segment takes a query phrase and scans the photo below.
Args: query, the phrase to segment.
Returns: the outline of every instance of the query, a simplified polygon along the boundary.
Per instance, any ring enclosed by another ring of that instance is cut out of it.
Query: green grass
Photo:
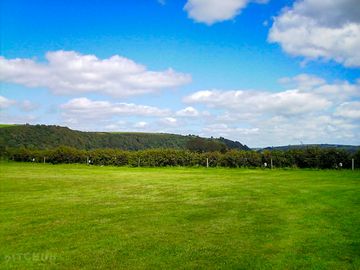
[[[0,128],[11,127],[11,126],[15,126],[15,124],[0,124]]]
[[[81,165],[55,165],[2,162],[0,166],[0,269],[204,269],[360,269],[360,171],[268,170],[185,168],[138,168],[92,167]]]

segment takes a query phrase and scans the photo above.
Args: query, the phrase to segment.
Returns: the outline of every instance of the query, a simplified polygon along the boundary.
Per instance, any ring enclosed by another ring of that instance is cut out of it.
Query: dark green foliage
[[[289,145],[285,146],[269,147],[262,149],[263,150],[277,151],[275,150],[283,151],[294,150],[298,149],[315,148],[328,149],[345,150],[351,153],[355,153],[356,151],[360,150],[360,146],[350,145],[346,145],[328,144],[304,144],[300,145]]]
[[[323,168],[321,169],[330,168],[341,168],[339,167],[347,168],[351,168],[351,158],[356,156],[352,156],[351,153],[345,150],[332,148],[327,149],[325,148],[310,147],[303,149],[295,149],[287,151],[289,158],[293,158],[293,163],[300,168]],[[359,162],[358,158],[355,159]]]
[[[46,158],[47,162],[55,164],[60,163],[81,163],[85,160],[87,155],[85,151],[79,150],[72,148],[64,146],[51,150],[45,150],[44,153],[44,157]],[[40,158],[37,159],[41,162]]]
[[[247,145],[242,145],[241,143],[237,141],[234,141],[221,137],[217,140],[225,144],[228,149],[236,149],[249,150],[251,149],[246,146]]]
[[[61,163],[79,163],[95,165],[104,165],[142,167],[188,166],[207,166],[207,160],[209,167],[228,167],[232,168],[247,167],[264,167],[265,162],[269,168],[272,161],[273,168],[288,168],[292,167],[303,168],[332,169],[351,168],[351,159],[354,158],[357,169],[360,161],[360,151],[353,155],[343,150],[313,148],[301,149],[297,149],[286,151],[265,151],[261,153],[253,151],[232,150],[222,153],[218,151],[208,152],[196,152],[188,150],[174,149],[152,149],[133,151],[106,149],[84,150],[63,146],[49,150],[33,150],[23,147],[19,148],[7,149],[3,155],[11,160],[29,162],[43,162],[56,164]]]
[[[220,141],[213,139],[207,139],[198,137],[194,137],[190,139],[189,139],[186,144],[186,148],[191,151],[200,153],[209,152],[214,152],[218,151],[220,152],[224,152],[228,149],[227,148],[226,144]]]
[[[61,146],[66,146],[85,150],[111,148],[112,149],[133,150],[156,149],[160,148],[183,149],[193,149],[200,152],[215,151],[226,151],[226,149],[234,149],[249,150],[249,148],[238,142],[234,142],[223,138],[217,139],[208,139],[197,137],[191,135],[187,136],[173,134],[153,133],[129,133],[91,132],[84,132],[72,130],[66,127],[39,125],[15,125],[13,126],[7,126],[0,128],[0,151],[4,151],[5,147],[16,148],[21,147],[41,149],[52,149]]]
[[[324,149],[326,150],[321,151],[320,158],[319,167],[322,168],[331,168],[331,166],[334,168],[342,167],[349,168],[351,165],[351,157],[350,153],[344,150],[328,149]]]
[[[360,161],[359,163],[360,159],[360,149],[354,154],[353,158],[358,162],[355,162],[355,168],[360,168]]]

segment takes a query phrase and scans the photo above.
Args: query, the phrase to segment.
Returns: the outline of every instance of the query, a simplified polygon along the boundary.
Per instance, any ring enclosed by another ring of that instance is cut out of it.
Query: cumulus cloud
[[[360,102],[353,101],[355,102],[346,102],[341,104],[336,110],[335,115],[340,116],[346,118],[355,119],[360,120]]]
[[[202,130],[203,135],[223,136],[237,140],[251,146],[258,146],[281,145],[290,143],[297,144],[301,142],[310,143],[347,143],[359,144],[360,142],[357,135],[360,131],[359,119],[360,107],[358,100],[360,95],[360,84],[346,81],[338,81],[330,83],[322,78],[307,74],[301,74],[294,77],[279,80],[286,85],[291,85],[292,89],[276,92],[270,92],[250,90],[234,90],[230,91],[218,90],[205,90],[196,92],[184,98],[185,102],[192,104],[202,104],[210,108],[213,115],[208,118]]]
[[[89,99],[85,97],[73,99],[62,105],[60,107],[63,111],[65,115],[70,116],[78,115],[82,118],[89,118],[94,120],[100,118],[118,116],[164,116],[169,115],[170,111],[166,109],[162,109],[155,107],[142,105],[138,105],[131,103],[113,103],[106,101],[94,101]]]
[[[151,120],[152,119],[158,119],[167,117],[172,114],[171,110],[151,106],[128,103],[93,100],[85,97],[71,99],[71,100],[59,106],[61,113],[60,117],[61,117],[62,124],[76,129],[87,130],[104,130],[104,126],[107,130],[124,131],[128,131],[145,129],[149,129],[148,121],[144,121],[144,118]]]
[[[139,121],[141,122],[137,122],[132,126],[136,129],[143,129],[148,127],[149,125],[148,123],[144,121]]]
[[[172,117],[166,117],[161,119],[160,118],[159,123],[163,125],[161,126],[177,126],[178,124],[178,120],[176,118]]]
[[[130,131],[155,132],[159,132],[183,134],[196,133],[196,132],[208,116],[208,112],[200,112],[193,107],[187,107],[181,110],[177,111],[152,106],[102,100],[94,100],[84,97],[71,99],[59,107],[60,117],[59,122],[64,125],[74,129],[93,131]]]
[[[328,83],[325,79],[313,75],[307,74],[302,74],[292,77],[284,77],[279,80],[280,83],[287,87],[291,87],[297,89],[301,91],[308,92],[321,96],[326,97],[326,99],[336,102],[344,101],[356,97],[360,97],[360,81],[358,80],[354,83],[350,83],[347,81],[336,81],[332,83]]]
[[[184,101],[190,103],[204,103],[211,107],[233,110],[242,113],[259,113],[257,114],[269,113],[283,115],[291,115],[315,111],[325,109],[331,105],[331,102],[321,96],[306,92],[302,92],[299,90],[290,90],[274,93],[269,92],[253,91],[249,90],[245,91],[241,90],[233,91],[206,90],[204,91],[199,91],[185,98]]]
[[[115,102],[103,100],[93,100],[85,97],[71,99],[59,107],[61,124],[75,129],[86,130],[128,131],[165,132],[188,134],[191,130],[194,134],[193,128],[198,125],[208,116],[208,112],[200,112],[193,107],[187,107],[179,111],[151,106],[120,102]]]
[[[11,100],[3,96],[0,96],[0,109],[4,109],[9,107],[15,104],[16,102],[17,101]]]
[[[326,81],[322,78],[310,74],[306,74],[304,73],[293,77],[284,77],[280,79],[279,78],[279,83],[283,84],[286,86],[295,87],[301,89],[310,89],[313,87],[322,85],[326,84]]]
[[[188,107],[187,107],[183,109],[176,112],[176,115],[182,117],[196,117],[200,115],[200,113],[194,108],[190,106]]]
[[[60,106],[60,110],[62,111],[62,117],[65,123],[71,125],[72,127],[88,125],[90,126],[93,124],[97,125],[100,123],[107,126],[112,124],[112,122],[116,121],[120,118],[136,116],[141,117],[163,117],[168,115],[170,111],[166,109],[162,109],[155,107],[130,103],[115,103],[107,101],[96,101],[83,97],[81,98],[75,98]]]
[[[100,59],[93,55],[85,55],[72,51],[56,51],[46,53],[46,63],[38,62],[31,59],[7,59],[0,56],[0,64],[1,68],[0,81],[20,84],[30,88],[39,87],[45,87],[57,94],[82,94],[92,92],[104,93],[112,96],[121,97],[150,93],[187,84],[191,81],[191,76],[187,74],[179,73],[171,69],[163,71],[150,71],[144,66],[124,57],[117,55],[111,57],[107,59]]]
[[[40,107],[39,104],[32,102],[28,100],[23,100],[25,101],[22,101],[19,105],[21,109],[22,110],[26,112],[30,112],[35,110],[39,108]]]
[[[265,121],[260,121],[259,123],[261,134],[267,134],[264,136],[251,138],[268,145],[279,145],[284,144],[284,141],[294,144],[299,144],[300,142],[309,143],[333,143],[339,141],[351,143],[350,142],[358,143],[357,142],[356,134],[359,129],[359,126],[349,121],[337,118],[329,114],[319,114],[315,115],[304,115],[300,116],[294,121],[288,120],[290,119],[275,116]]]
[[[40,119],[39,117],[28,113],[25,116],[23,113],[19,114],[19,111],[16,111],[18,109],[24,110],[23,109],[24,102],[22,102],[15,100],[9,99],[5,97],[0,95],[0,122],[4,124],[14,124],[35,123],[39,123]],[[11,112],[7,109],[11,109],[9,108],[16,110]]]
[[[268,36],[269,42],[276,42],[280,44],[284,51],[294,56],[302,56],[309,60],[320,59],[329,60],[333,60],[347,67],[360,67],[360,10],[358,0],[343,0],[339,1],[321,0],[297,0],[291,8],[284,8],[280,15],[274,18],[274,22]]]
[[[275,116],[252,118],[251,121],[244,120],[240,121],[234,121],[224,123],[215,117],[213,121],[205,126],[202,131],[203,135],[221,136],[237,140],[251,147],[261,147],[291,144],[310,143],[332,143],[359,144],[359,140],[357,135],[360,131],[359,125],[348,119],[338,117],[330,115],[321,114],[313,115],[306,114],[300,115],[296,118],[291,118],[280,116]]]
[[[218,136],[233,137],[236,133],[236,136],[248,136],[259,135],[259,128],[247,128],[233,127],[227,124],[223,123],[216,123],[214,124],[210,124],[204,127],[203,131],[206,133],[217,134]]]
[[[188,0],[183,9],[188,13],[188,16],[197,22],[204,23],[208,25],[211,25],[215,23],[231,19],[238,15],[250,2],[261,3],[265,3],[269,0],[257,0],[253,1],[249,0],[196,0]]]
[[[325,96],[328,100],[331,100],[336,103],[347,101],[355,98],[359,98],[360,96],[360,83],[352,84],[347,81],[341,81],[331,84],[325,84],[315,88],[311,91],[319,95]]]

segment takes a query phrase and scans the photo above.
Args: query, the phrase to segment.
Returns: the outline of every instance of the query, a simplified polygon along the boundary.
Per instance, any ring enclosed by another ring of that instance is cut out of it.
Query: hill
[[[192,135],[183,136],[183,135],[160,133],[118,132],[87,132],[72,130],[66,127],[51,125],[27,125],[5,125],[0,128],[0,146],[5,147],[12,147],[14,148],[23,147],[39,149],[48,149],[60,146],[67,146],[85,150],[104,148],[108,148],[128,150],[138,150],[158,148],[163,148],[186,149],[206,151],[206,147],[212,150],[234,149],[249,150],[247,146],[236,141],[232,141],[224,138],[203,138]],[[196,148],[200,142],[201,148]]]
[[[315,148],[328,149],[339,149],[354,153],[360,149],[360,146],[351,145],[347,145],[327,144],[303,144],[301,145],[294,145],[282,146],[272,147],[268,147],[261,149],[256,149],[261,151],[266,150],[274,151],[275,150],[285,151],[295,149],[299,149],[312,148],[317,147]]]

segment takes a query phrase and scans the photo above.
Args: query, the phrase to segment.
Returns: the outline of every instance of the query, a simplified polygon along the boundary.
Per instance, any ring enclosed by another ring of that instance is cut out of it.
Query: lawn
[[[56,165],[2,162],[0,168],[0,269],[204,269],[360,269],[360,171],[278,170],[206,168],[138,168],[100,167],[81,165]]]

